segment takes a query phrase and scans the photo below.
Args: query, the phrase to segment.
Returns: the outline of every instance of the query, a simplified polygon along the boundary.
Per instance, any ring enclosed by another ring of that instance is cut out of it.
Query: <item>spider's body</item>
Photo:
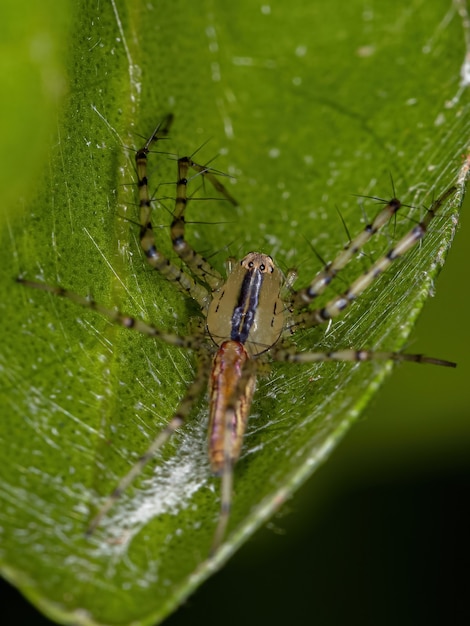
[[[209,412],[209,455],[212,471],[218,475],[223,475],[224,467],[226,460],[232,465],[238,460],[240,453],[255,386],[255,374],[246,374],[249,356],[243,344],[237,341],[227,340],[222,343],[214,356],[209,383],[209,395],[210,399]]]
[[[235,265],[221,288],[216,291],[209,306],[207,317],[207,332],[218,348],[214,357],[209,384],[209,456],[213,472],[222,476],[226,487],[222,490],[229,497],[222,510],[221,526],[217,534],[222,536],[229,508],[231,489],[231,469],[239,457],[254,392],[256,379],[251,359],[258,357],[273,347],[280,337],[285,327],[285,305],[281,298],[283,276],[268,255],[252,252]]]
[[[172,418],[117,486],[101,507],[89,526],[88,533],[92,533],[122,493],[138,475],[146,464],[188,417],[196,399],[209,386],[209,459],[213,472],[221,477],[221,506],[212,549],[217,549],[224,537],[231,506],[233,468],[239,457],[258,372],[265,370],[267,361],[297,362],[386,360],[423,362],[454,367],[453,363],[416,355],[346,348],[328,352],[299,352],[289,338],[297,330],[322,324],[339,315],[392,263],[416,244],[425,234],[430,222],[439,208],[456,190],[452,186],[435,201],[422,220],[348,287],[340,296],[336,295],[321,308],[312,308],[313,301],[325,291],[341,269],[356,255],[367,242],[403,205],[395,198],[389,201],[369,224],[329,263],[314,277],[308,286],[297,291],[292,288],[297,274],[292,269],[284,276],[270,256],[252,251],[239,262],[230,259],[226,279],[203,257],[192,248],[185,238],[185,212],[188,204],[187,191],[189,170],[208,179],[224,197],[235,205],[234,200],[217,178],[214,170],[196,163],[189,157],[178,158],[175,207],[170,231],[173,249],[184,265],[181,267],[165,256],[158,248],[151,222],[152,204],[147,177],[147,160],[151,144],[167,134],[173,116],[169,115],[136,154],[140,212],[140,236],[141,246],[149,264],[164,277],[197,302],[205,319],[197,332],[185,337],[168,333],[142,321],[105,307],[65,289],[19,279],[24,284],[53,293],[94,309],[112,321],[170,344],[196,351],[199,365],[196,375]]]
[[[235,264],[223,286],[214,294],[207,315],[207,331],[215,343],[220,346],[222,342],[230,339],[244,344],[250,357],[256,357],[270,349],[279,339],[285,327],[285,305],[281,297],[281,290],[284,278],[270,256],[252,251],[239,262]]]

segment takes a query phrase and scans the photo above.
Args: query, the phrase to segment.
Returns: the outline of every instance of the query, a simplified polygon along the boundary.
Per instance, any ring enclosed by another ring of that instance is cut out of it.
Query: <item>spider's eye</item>
[[[260,269],[263,273],[265,269],[265,265],[263,264],[260,265]]]
[[[248,264],[248,266],[250,269],[253,268],[254,264],[251,260]]]

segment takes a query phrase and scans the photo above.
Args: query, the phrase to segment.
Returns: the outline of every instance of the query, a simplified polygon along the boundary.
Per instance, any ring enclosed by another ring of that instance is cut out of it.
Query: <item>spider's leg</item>
[[[294,345],[286,343],[274,348],[271,354],[272,358],[277,361],[304,363],[335,361],[363,362],[366,361],[391,361],[400,362],[407,361],[437,365],[448,367],[456,367],[455,363],[448,361],[424,356],[421,354],[408,354],[400,352],[346,349],[327,352],[297,352]]]
[[[435,216],[441,205],[456,191],[456,187],[452,186],[435,201],[427,211],[421,222],[417,224],[382,257],[378,260],[350,285],[345,292],[329,301],[324,307],[310,311],[301,312],[293,316],[293,322],[290,328],[291,333],[300,328],[306,328],[321,324],[339,315],[359,296],[396,260],[405,254],[419,241],[425,236],[430,222]]]
[[[171,237],[173,248],[193,274],[210,286],[213,291],[217,289],[223,284],[224,279],[220,273],[213,268],[211,264],[188,243],[185,238],[185,211],[188,203],[187,190],[189,169],[193,169],[197,176],[201,175],[209,180],[216,190],[225,196],[233,205],[238,204],[217,178],[213,171],[207,166],[202,166],[196,163],[189,157],[183,157],[178,160],[178,176],[174,216],[171,226]]]
[[[183,292],[197,301],[202,308],[206,308],[210,299],[209,290],[203,285],[197,282],[194,278],[174,264],[157,248],[156,242],[151,221],[152,201],[149,192],[147,173],[147,160],[151,144],[162,137],[169,124],[167,123],[162,131],[160,125],[155,131],[142,148],[137,151],[135,156],[139,193],[140,219],[140,243],[149,264],[157,271],[168,280],[175,283]]]
[[[389,222],[392,216],[403,206],[398,198],[393,198],[386,205],[376,216],[372,223],[367,224],[364,228],[362,232],[349,242],[333,261],[326,264],[323,269],[314,277],[309,286],[294,293],[292,297],[292,304],[295,309],[303,308],[307,306],[316,298],[324,292],[328,286],[338,273],[364,246],[385,224]]]
[[[163,331],[150,324],[121,312],[115,309],[110,309],[101,305],[91,298],[82,296],[72,291],[56,286],[31,281],[18,277],[17,282],[28,287],[48,292],[56,296],[70,300],[83,307],[96,311],[109,320],[114,323],[160,340],[168,344],[191,349],[198,349],[201,344],[201,337],[197,335],[190,337],[184,337]]]
[[[90,523],[85,534],[91,535],[109,511],[127,488],[142,471],[145,466],[155,455],[158,451],[169,439],[176,430],[182,426],[193,408],[194,404],[205,388],[207,383],[207,373],[209,365],[209,355],[201,351],[198,352],[198,369],[194,380],[189,387],[184,397],[181,401],[174,415],[163,430],[162,429],[147,449],[127,473],[119,482],[113,491],[107,498]]]

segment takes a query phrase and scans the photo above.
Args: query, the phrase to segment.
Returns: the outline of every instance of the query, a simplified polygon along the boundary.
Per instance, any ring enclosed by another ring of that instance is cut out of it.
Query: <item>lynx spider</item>
[[[227,280],[185,240],[185,213],[188,201],[187,191],[188,175],[191,170],[207,179],[232,205],[237,204],[210,167],[197,164],[191,157],[179,157],[175,205],[170,231],[173,249],[183,263],[183,270],[158,250],[151,221],[152,203],[147,177],[147,161],[152,144],[167,135],[173,118],[169,114],[135,155],[140,212],[140,243],[149,265],[197,302],[205,319],[194,334],[185,337],[165,332],[149,324],[118,311],[108,309],[94,301],[65,289],[18,278],[19,283],[69,299],[82,306],[93,309],[115,323],[170,344],[195,351],[198,358],[197,373],[172,418],[103,503],[89,525],[87,533],[91,534],[125,490],[177,429],[183,425],[197,399],[209,383],[209,459],[213,473],[221,476],[221,497],[220,510],[211,549],[212,555],[224,538],[229,519],[232,497],[233,469],[239,457],[257,377],[269,361],[308,363],[324,361],[409,361],[454,367],[454,363],[415,354],[349,349],[326,352],[298,352],[289,339],[296,331],[323,324],[338,316],[397,259],[423,238],[431,221],[440,207],[456,190],[452,187],[442,194],[427,211],[422,221],[417,224],[382,257],[377,260],[340,295],[335,296],[321,308],[310,308],[316,298],[324,292],[338,273],[396,213],[402,205],[397,198],[392,198],[357,236],[302,289],[293,290],[296,274],[292,269],[284,276],[269,255],[251,251],[241,261],[229,260]]]

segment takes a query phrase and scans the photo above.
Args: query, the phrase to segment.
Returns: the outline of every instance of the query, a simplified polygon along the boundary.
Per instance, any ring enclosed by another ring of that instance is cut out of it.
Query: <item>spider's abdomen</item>
[[[225,341],[234,341],[244,345],[249,356],[257,356],[272,347],[280,337],[285,323],[284,306],[280,293],[283,278],[270,256],[254,252],[250,252],[237,264],[222,287],[215,293],[209,308],[207,318],[207,330],[214,342],[219,346]]]
[[[209,387],[210,404],[209,419],[209,455],[212,471],[220,475],[223,471],[225,458],[233,465],[239,457],[250,409],[255,386],[255,375],[246,368],[249,357],[243,345],[236,341],[229,340],[222,343],[214,358]]]

